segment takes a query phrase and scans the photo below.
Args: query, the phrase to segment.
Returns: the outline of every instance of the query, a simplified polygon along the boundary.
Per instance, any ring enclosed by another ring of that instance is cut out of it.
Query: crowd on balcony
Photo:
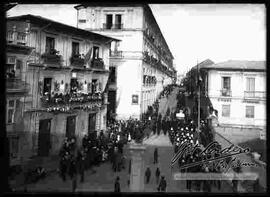
[[[147,51],[146,50],[143,54],[143,60],[147,63],[162,71],[163,72],[167,73],[166,74],[171,76],[173,73],[172,71],[168,70],[168,68],[164,65],[161,63],[161,61],[152,56],[149,55]]]
[[[47,91],[42,98],[43,102],[47,104],[60,104],[58,105],[65,104],[78,103],[82,103],[93,102],[102,101],[102,93],[99,92],[95,93],[80,93],[76,92],[70,93],[56,93],[52,92],[52,94],[49,94]]]
[[[13,68],[10,72],[6,72],[6,78],[9,79],[14,79],[15,77],[15,71]]]
[[[143,85],[150,85],[151,86],[156,85],[157,81],[155,76],[144,75],[143,78]]]

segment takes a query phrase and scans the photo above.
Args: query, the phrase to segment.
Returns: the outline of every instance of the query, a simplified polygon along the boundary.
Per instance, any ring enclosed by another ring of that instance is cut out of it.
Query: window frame
[[[48,35],[46,35],[45,42],[45,51],[46,53],[50,53],[52,49],[54,49],[55,51],[56,47],[56,38],[52,36]],[[48,49],[49,46],[47,44],[47,38],[49,38],[53,40],[53,48],[49,48],[51,49]]]
[[[222,111],[221,116],[224,117],[230,117],[231,113],[230,114],[231,109],[230,111],[231,105],[225,104],[227,105],[222,105]],[[230,107],[228,108],[229,112],[228,115],[225,115],[224,112],[224,107]]]
[[[123,29],[121,28],[122,20],[122,14],[115,14],[114,21],[115,29]],[[119,22],[120,20],[120,24]]]
[[[246,106],[246,110],[245,117],[248,118],[255,118],[255,106],[248,105]],[[250,116],[248,113],[246,112],[248,112],[248,108],[249,108],[253,109],[250,111],[252,112]]]
[[[100,58],[99,53],[100,55],[100,47],[95,45],[93,47],[93,59],[96,60],[94,59],[99,59]],[[97,52],[98,53],[95,52],[96,50]]]
[[[6,124],[14,124],[14,119],[15,115],[16,107],[17,104],[16,99],[9,99],[8,101],[7,99],[7,103],[6,118],[7,116],[6,120]],[[12,110],[13,110],[11,120],[11,122],[9,122],[9,111]],[[10,101],[14,101],[14,105],[11,107],[9,104]]]
[[[113,27],[113,14],[106,14],[106,29],[112,29]],[[110,28],[108,28],[109,26],[108,20],[108,16],[111,16],[111,21]]]
[[[246,80],[246,91],[251,92],[255,92],[255,77],[247,77]],[[252,83],[251,82],[250,84],[251,80],[253,80],[254,84],[253,83],[254,87],[252,91],[250,88]]]
[[[72,57],[75,55],[79,55],[80,53],[80,43],[75,41],[72,41]],[[78,48],[74,50],[74,44],[77,48],[78,46]]]
[[[231,90],[231,77],[229,76],[222,76],[222,89]],[[225,88],[224,86],[225,84],[225,80],[223,79],[228,78],[229,80],[229,88]]]

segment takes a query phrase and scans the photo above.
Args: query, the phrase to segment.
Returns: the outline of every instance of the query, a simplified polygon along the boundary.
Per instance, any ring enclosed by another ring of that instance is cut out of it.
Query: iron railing
[[[70,58],[70,62],[72,66],[79,67],[83,67],[85,59],[79,56],[80,55],[75,55],[71,57]]]
[[[231,90],[227,89],[222,89],[221,91],[220,89],[221,95],[221,96],[226,97],[231,97],[232,95]]]
[[[26,45],[26,33],[22,32],[12,31],[8,31],[7,34],[7,38],[6,38],[8,43],[22,45]]]
[[[264,98],[266,97],[266,92],[264,91],[244,91],[244,98],[257,98],[255,99]]]
[[[93,59],[91,62],[91,68],[105,69],[105,67],[103,59],[99,58],[97,59]]]
[[[110,57],[115,57],[122,58],[123,56],[123,52],[121,51],[111,51],[110,49]]]
[[[103,29],[112,30],[118,30],[123,29],[123,24],[113,24],[103,23]]]

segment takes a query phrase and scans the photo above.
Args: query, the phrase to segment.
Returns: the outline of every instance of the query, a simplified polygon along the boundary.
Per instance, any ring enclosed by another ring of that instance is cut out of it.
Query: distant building
[[[7,75],[9,76],[7,80],[7,131],[10,141],[10,145],[11,165],[18,163],[21,157],[26,158],[33,156],[47,156],[57,154],[63,141],[64,137],[76,137],[80,145],[83,134],[107,129],[106,128],[107,99],[106,86],[109,75],[109,51],[111,41],[119,41],[119,40],[72,27],[61,23],[37,16],[29,15],[12,17],[7,18]]]
[[[211,101],[213,108],[218,111],[218,118],[219,126],[226,128],[230,127],[233,128],[250,129],[250,132],[238,133],[243,138],[257,138],[258,134],[253,129],[265,130],[266,124],[266,61],[231,61],[202,66],[200,70],[202,70],[207,74],[204,82],[206,89],[206,93]]]
[[[179,74],[178,73],[176,82],[179,86],[182,82],[182,81],[185,77],[185,75],[183,74]]]
[[[118,119],[126,119],[130,117],[140,118],[143,113],[146,112],[147,108],[153,104],[159,94],[166,85],[172,83],[176,80],[176,71],[173,65],[173,56],[162,34],[149,6],[142,4],[98,4],[90,3],[76,6],[78,19],[77,20],[79,28],[110,36],[122,41],[112,43],[110,53],[110,64],[111,76],[108,97],[109,104],[108,109],[108,114],[116,114]]]

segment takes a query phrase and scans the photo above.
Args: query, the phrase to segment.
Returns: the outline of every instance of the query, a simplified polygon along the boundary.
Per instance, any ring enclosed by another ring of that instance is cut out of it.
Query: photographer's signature
[[[180,159],[185,161],[185,163],[184,164],[179,166],[180,169],[183,169],[203,164],[208,167],[212,169],[216,169],[218,171],[226,172],[230,168],[237,169],[237,168],[253,166],[258,166],[255,163],[243,162],[240,160],[238,160],[234,157],[231,156],[236,156],[242,154],[246,154],[250,152],[250,148],[243,148],[233,145],[229,147],[222,149],[219,148],[219,146],[218,142],[215,141],[211,143],[203,150],[201,151],[197,151],[202,149],[201,148],[198,144],[194,145],[188,142],[185,142],[180,146],[178,151],[174,156],[171,161],[171,166],[172,166]],[[196,161],[186,163],[188,162],[187,158],[192,155],[193,157],[195,154],[196,151]]]

